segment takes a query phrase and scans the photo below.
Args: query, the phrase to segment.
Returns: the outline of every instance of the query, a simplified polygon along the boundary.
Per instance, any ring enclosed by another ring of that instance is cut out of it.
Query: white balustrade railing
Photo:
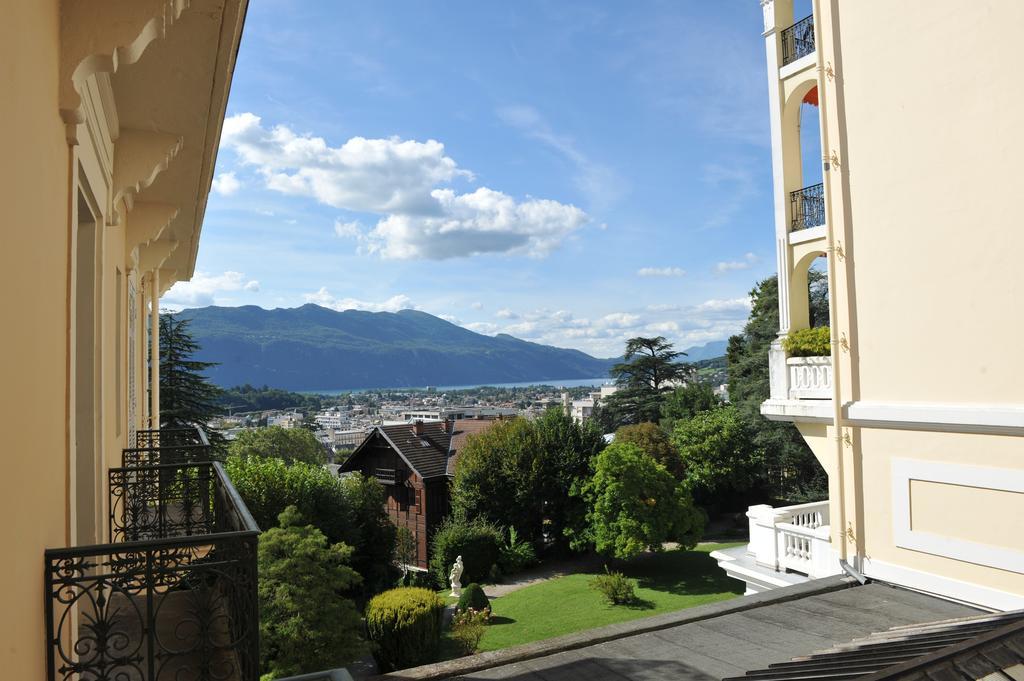
[[[786,360],[789,379],[789,399],[832,399],[832,364],[831,357],[793,357]]]
[[[758,564],[779,571],[793,571],[815,578],[838,573],[839,567],[831,546],[829,520],[829,506],[827,501],[776,508],[766,505],[750,506],[747,513],[749,519],[750,539],[748,550]]]
[[[827,356],[815,357],[787,357],[780,340],[772,342],[769,352],[769,365],[770,399],[775,400],[832,400],[833,371],[832,366],[832,358]]]

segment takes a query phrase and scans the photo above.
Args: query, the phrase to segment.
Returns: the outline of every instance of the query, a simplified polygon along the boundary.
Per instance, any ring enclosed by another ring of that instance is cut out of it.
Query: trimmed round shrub
[[[438,657],[445,606],[444,601],[435,593],[426,589],[414,587],[401,587],[384,592],[371,599],[366,610],[366,626],[369,637],[374,644],[374,656],[381,671],[387,672],[433,662]]]
[[[478,612],[490,607],[489,600],[481,586],[476,583],[471,583],[463,589],[456,608],[459,611],[465,611],[470,608]]]
[[[432,540],[433,544],[430,569],[438,583],[445,587],[449,586],[449,574],[457,556],[462,555],[464,570],[460,581],[464,583],[483,582],[490,576],[492,568],[497,564],[503,539],[501,529],[483,520],[466,521],[450,517],[437,530]]]

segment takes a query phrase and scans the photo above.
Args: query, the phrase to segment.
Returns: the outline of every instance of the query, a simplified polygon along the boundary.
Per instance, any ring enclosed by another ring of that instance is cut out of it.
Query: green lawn
[[[565,576],[519,590],[492,601],[493,617],[480,644],[480,651],[494,650],[601,626],[733,598],[743,594],[743,584],[727,577],[708,553],[738,544],[705,544],[692,551],[674,551],[644,555],[634,561],[608,566],[638,580],[637,595],[641,602],[633,606],[608,606],[599,593],[588,586],[593,574],[582,573]]]

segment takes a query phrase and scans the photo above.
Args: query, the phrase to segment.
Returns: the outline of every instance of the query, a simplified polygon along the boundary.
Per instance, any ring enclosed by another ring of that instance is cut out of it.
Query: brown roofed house
[[[373,476],[383,485],[387,494],[386,504],[388,516],[396,526],[407,528],[415,539],[417,554],[414,567],[425,569],[429,567],[430,541],[433,533],[450,511],[451,484],[460,449],[464,446],[468,436],[487,430],[495,421],[484,419],[464,420],[379,426],[374,428],[341,466],[340,473],[358,471],[367,476]]]

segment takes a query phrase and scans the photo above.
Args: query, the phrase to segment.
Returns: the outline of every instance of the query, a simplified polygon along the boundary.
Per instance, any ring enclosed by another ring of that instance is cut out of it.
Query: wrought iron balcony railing
[[[825,224],[825,213],[823,184],[819,183],[790,193],[790,204],[791,224],[790,231],[795,231]]]
[[[259,530],[219,462],[166,463],[110,470],[110,532],[116,543],[46,550],[45,565],[48,681],[119,679],[145,681],[169,679],[257,681],[258,677],[257,541]]]
[[[815,51],[815,39],[813,15],[805,18],[784,29],[781,34],[782,46],[782,65],[788,64]]]
[[[205,432],[200,428],[178,428],[174,429],[136,430],[136,441],[133,447],[122,450],[122,467],[193,461],[209,461],[214,458],[211,445]]]

